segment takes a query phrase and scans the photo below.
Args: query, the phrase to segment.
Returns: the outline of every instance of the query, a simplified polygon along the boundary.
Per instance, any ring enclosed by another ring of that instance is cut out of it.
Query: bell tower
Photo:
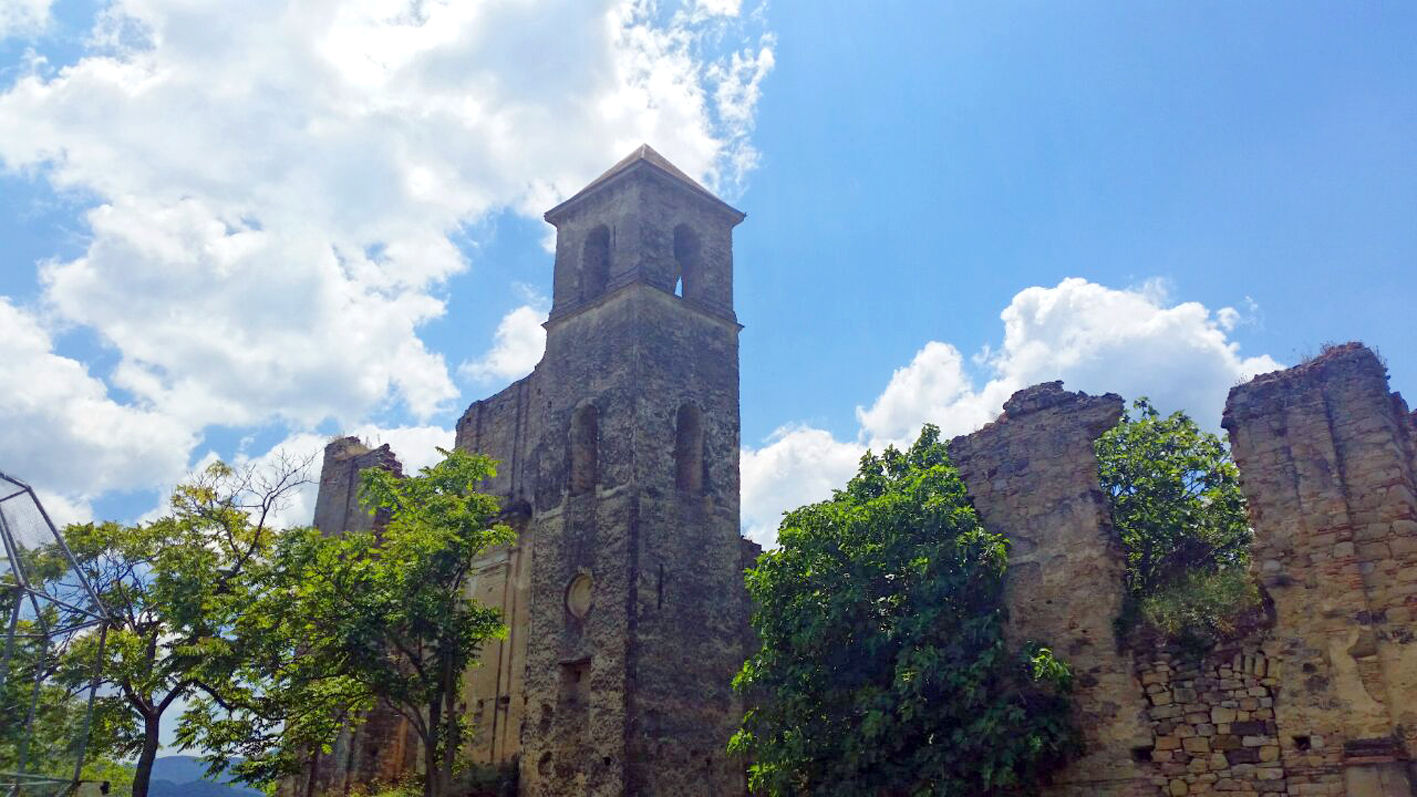
[[[648,146],[643,146],[544,217],[557,229],[553,299],[544,358],[523,390],[528,427],[537,429],[536,441],[518,467],[531,514],[523,539],[532,559],[525,673],[525,719],[521,734],[520,781],[523,795],[680,795],[710,797],[744,793],[743,763],[729,759],[724,748],[742,713],[729,682],[745,657],[747,599],[742,582],[745,548],[739,534],[739,465],[738,326],[732,303],[732,230],[745,216],[714,196]]]

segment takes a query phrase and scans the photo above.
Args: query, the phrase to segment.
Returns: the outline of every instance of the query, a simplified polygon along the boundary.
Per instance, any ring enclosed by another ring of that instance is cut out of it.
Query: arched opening
[[[675,294],[685,297],[695,298],[699,295],[702,266],[701,261],[701,242],[697,233],[688,224],[679,224],[674,231],[674,256],[678,274],[678,282],[675,288]]]
[[[583,247],[580,274],[580,300],[585,301],[593,299],[604,292],[608,283],[610,271],[610,233],[606,226],[598,225],[589,232]]]
[[[691,404],[685,404],[679,409],[676,424],[675,460],[676,464],[676,485],[679,489],[694,492],[702,492],[705,470],[702,419],[702,414],[699,408]]]
[[[593,491],[597,481],[598,457],[598,412],[594,405],[587,405],[578,409],[573,416],[570,433],[570,491],[573,496]]]

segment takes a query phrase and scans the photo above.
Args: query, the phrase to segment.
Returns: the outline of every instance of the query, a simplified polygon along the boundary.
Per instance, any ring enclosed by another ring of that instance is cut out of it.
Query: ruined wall
[[[532,496],[536,461],[528,459],[540,434],[539,413],[534,411],[533,400],[542,395],[542,368],[487,399],[472,403],[457,423],[456,449],[484,454],[498,461],[498,473],[481,489],[500,498],[504,509],[503,519],[519,534],[515,544],[486,552],[474,565],[467,593],[486,606],[498,608],[508,628],[507,638],[484,643],[476,665],[465,671],[462,705],[470,715],[473,733],[466,750],[473,762],[502,765],[514,762],[521,749],[521,737],[526,712],[525,679],[532,569]]]
[[[349,531],[368,531],[376,527],[378,518],[360,508],[358,498],[358,477],[360,471],[370,468],[383,468],[402,474],[401,465],[387,444],[372,450],[356,437],[339,437],[330,442],[325,446],[313,521],[313,525],[329,536]]]
[[[470,715],[471,733],[465,750],[470,760],[483,764],[507,764],[519,753],[521,733],[525,712],[524,677],[527,642],[527,618],[530,577],[530,559],[524,540],[516,545],[492,549],[473,564],[466,593],[485,606],[498,609],[508,629],[506,638],[484,642],[476,664],[464,671],[461,707]]]
[[[1054,382],[1016,393],[999,420],[977,433],[951,441],[951,451],[986,526],[1006,534],[1013,544],[1006,593],[1013,639],[1039,638],[1060,650],[1078,675],[1074,704],[1088,744],[1088,753],[1058,775],[1046,795],[1345,795],[1349,797],[1411,797],[1414,793],[1412,763],[1417,727],[1417,419],[1388,387],[1385,369],[1371,350],[1354,344],[1333,348],[1308,364],[1260,377],[1231,391],[1225,417],[1256,532],[1253,567],[1272,605],[1271,624],[1203,656],[1163,646],[1121,650],[1111,628],[1121,606],[1123,563],[1098,485],[1092,441],[1118,419],[1120,400],[1065,392]]]
[[[391,782],[417,765],[417,737],[404,719],[392,710],[379,708],[370,712],[362,724],[342,730],[329,752],[314,755],[302,775],[282,783],[278,793],[286,797],[313,797],[317,795],[347,795],[370,783]],[[340,437],[325,446],[313,524],[327,535],[376,529],[380,519],[358,506],[358,475],[361,470],[378,466],[401,474],[401,465],[387,445],[371,449],[356,437]]]
[[[1414,477],[1414,424],[1401,397],[1389,392],[1385,368],[1371,350],[1349,343],[1293,369],[1262,376],[1231,391],[1225,417],[1255,527],[1254,561],[1260,580],[1274,604],[1275,628],[1262,644],[1265,656],[1281,662],[1275,711],[1283,765],[1293,794],[1397,795],[1390,784],[1403,780],[1417,740],[1417,649],[1413,611],[1417,610],[1417,481]]]
[[[1089,752],[1057,777],[1055,795],[1155,795],[1153,772],[1133,759],[1132,748],[1150,746],[1151,734],[1146,714],[1148,705],[1129,658],[1117,651],[1112,623],[1121,611],[1125,565],[1111,522],[1107,501],[1099,487],[1093,441],[1121,418],[1122,400],[1114,395],[1095,397],[1063,391],[1060,381],[1022,390],[1005,403],[1003,416],[980,431],[951,441],[949,449],[985,527],[1006,535],[1012,544],[1005,592],[1010,614],[1008,633],[1014,643],[1036,638],[1057,649],[1075,671],[1075,707]]]

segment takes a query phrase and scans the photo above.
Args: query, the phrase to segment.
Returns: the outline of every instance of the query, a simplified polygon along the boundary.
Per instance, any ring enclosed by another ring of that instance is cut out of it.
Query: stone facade
[[[743,710],[729,683],[747,654],[749,607],[741,573],[760,550],[739,535],[738,326],[732,304],[732,229],[745,218],[644,146],[545,217],[557,228],[554,294],[544,357],[531,375],[469,408],[457,424],[456,448],[488,454],[501,463],[485,490],[502,498],[508,518],[520,532],[517,547],[489,552],[479,563],[469,592],[487,605],[502,607],[510,635],[483,648],[480,665],[467,671],[463,698],[476,730],[468,751],[473,760],[494,764],[519,763],[522,795],[743,795],[744,764],[724,751]],[[373,519],[348,515],[352,482],[342,470],[356,441],[337,441],[327,453],[316,523],[323,529],[368,528]],[[372,775],[413,771],[418,763],[385,745],[386,758],[364,765],[349,757],[349,744],[390,731],[383,727],[340,743],[349,767],[322,758],[315,770],[338,774],[312,779],[337,791]]]
[[[283,797],[314,797],[318,795],[346,795],[370,783],[391,782],[418,764],[418,736],[403,717],[386,708],[376,708],[360,723],[341,732],[329,753],[313,755],[301,776],[283,783],[278,793]],[[327,534],[373,530],[380,527],[380,518],[360,507],[357,497],[359,471],[370,468],[383,468],[402,474],[402,467],[387,445],[371,449],[355,437],[339,437],[325,446],[313,524]]]
[[[522,795],[743,795],[743,765],[723,752],[742,710],[728,683],[753,644],[741,574],[759,550],[739,536],[738,326],[732,304],[732,230],[743,218],[645,146],[546,216],[557,230],[554,294],[544,357],[532,374],[469,408],[457,423],[457,448],[489,454],[502,464],[485,488],[503,499],[507,520],[521,532],[516,546],[489,552],[477,564],[468,594],[503,611],[511,634],[486,646],[465,680],[463,704],[476,730],[466,752],[477,762],[519,767]],[[949,444],[981,519],[1012,541],[1006,594],[1011,641],[1045,640],[1076,670],[1075,707],[1089,749],[1043,792],[1050,797],[1271,794],[1412,797],[1417,724],[1417,420],[1388,388],[1385,369],[1373,353],[1355,343],[1233,389],[1224,415],[1256,530],[1254,563],[1271,609],[1268,626],[1201,658],[1167,647],[1120,648],[1113,626],[1122,608],[1124,560],[1098,480],[1093,444],[1121,415],[1121,398],[1067,392],[1056,382],[1015,393],[996,422]],[[419,764],[411,734],[393,717],[375,716],[318,759],[292,794],[347,793],[355,786],[412,772]],[[399,468],[391,453],[343,437],[327,448],[315,523],[327,532],[378,527],[354,502],[355,474],[364,466]]]

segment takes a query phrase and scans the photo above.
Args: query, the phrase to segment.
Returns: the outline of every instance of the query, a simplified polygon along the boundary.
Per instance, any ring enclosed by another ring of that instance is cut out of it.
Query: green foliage
[[[1206,649],[1218,641],[1233,638],[1243,631],[1260,602],[1257,585],[1245,570],[1229,568],[1218,570],[1200,570],[1194,571],[1153,594],[1144,596],[1139,600],[1138,613],[1145,626],[1191,649]]]
[[[83,780],[109,784],[108,794],[112,797],[127,797],[132,794],[135,769],[132,764],[104,758],[87,760],[82,773]]]
[[[403,715],[422,739],[425,756],[424,795],[450,794],[466,729],[464,713],[457,705],[463,675],[483,641],[505,633],[499,614],[464,595],[473,559],[490,547],[514,541],[513,532],[494,521],[501,510],[495,498],[477,492],[478,485],[495,474],[493,461],[477,455],[445,451],[445,460],[407,479],[377,468],[361,473],[361,498],[365,506],[387,520],[380,531],[326,537],[311,528],[284,533],[261,572],[262,589],[233,624],[244,655],[231,683],[239,687],[194,702],[178,739],[208,749],[219,766],[241,757],[233,772],[244,782],[267,785],[299,769],[313,750],[328,749],[339,729],[376,705]]]
[[[1125,634],[1138,625],[1177,640],[1203,645],[1229,637],[1258,605],[1258,593],[1246,574],[1252,537],[1237,469],[1223,440],[1202,430],[1181,411],[1164,417],[1144,398],[1137,400],[1118,425],[1101,436],[1096,443],[1101,484],[1111,499],[1112,519],[1126,551],[1128,601],[1120,630]]]
[[[151,764],[158,750],[161,718],[174,703],[220,685],[226,662],[232,657],[231,630],[244,607],[251,587],[250,565],[261,560],[275,536],[266,523],[299,480],[298,467],[288,468],[269,480],[253,471],[237,471],[217,462],[173,492],[170,514],[152,522],[135,524],[95,523],[72,525],[64,530],[65,543],[110,615],[103,631],[74,635],[57,651],[47,683],[60,710],[76,714],[83,709],[73,698],[88,683],[97,662],[100,692],[96,702],[88,754],[101,762],[105,757],[137,759],[129,779],[135,797],[147,795]],[[56,549],[42,552],[44,578],[60,583],[68,576]]]
[[[1035,644],[1011,652],[1004,643],[1003,578],[1007,561],[1007,540],[982,528],[935,427],[927,426],[911,449],[864,456],[858,474],[829,500],[788,512],[781,526],[778,550],[765,553],[746,578],[757,607],[752,621],[763,647],[746,662],[734,685],[755,703],[729,748],[751,756],[751,786],[769,795],[862,795],[992,795],[1028,788],[1078,748],[1065,694],[1071,684],[1068,669],[1049,649]]]

